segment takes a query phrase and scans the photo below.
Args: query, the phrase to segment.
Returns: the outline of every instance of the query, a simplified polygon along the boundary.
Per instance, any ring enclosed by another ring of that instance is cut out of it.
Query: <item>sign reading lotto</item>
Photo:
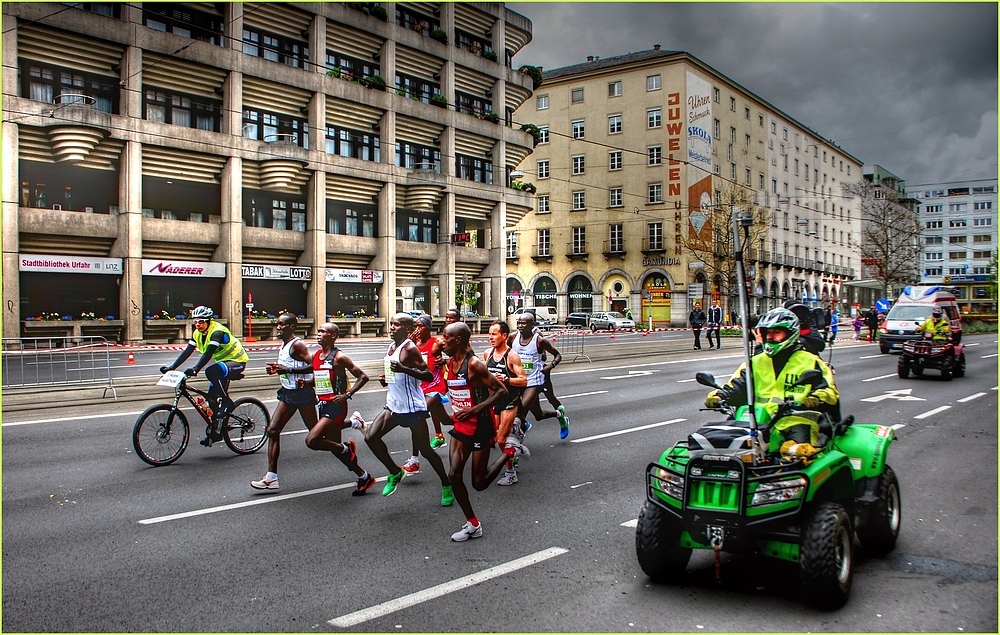
[[[68,256],[32,254],[28,255],[20,254],[19,259],[19,270],[30,272],[86,273],[107,274],[121,274],[123,270],[122,259],[110,258]]]
[[[384,278],[382,271],[327,268],[325,272],[326,282],[362,283],[381,284]]]
[[[242,267],[242,278],[261,279],[282,280],[311,281],[311,268],[307,267],[276,266],[262,265],[248,265],[244,264]]]
[[[200,262],[180,261],[169,259],[142,259],[142,274],[150,276],[165,276],[194,278],[203,277],[226,278],[226,264],[214,262]]]

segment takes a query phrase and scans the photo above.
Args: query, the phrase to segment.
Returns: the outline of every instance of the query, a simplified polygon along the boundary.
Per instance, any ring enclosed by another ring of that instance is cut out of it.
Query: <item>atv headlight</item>
[[[659,489],[667,495],[680,501],[683,497],[684,477],[661,468],[657,468],[654,474],[657,478],[659,483]]]
[[[808,481],[803,477],[797,477],[793,479],[767,482],[759,484],[753,495],[751,502],[751,506],[774,504],[790,501],[800,497],[805,490]]]

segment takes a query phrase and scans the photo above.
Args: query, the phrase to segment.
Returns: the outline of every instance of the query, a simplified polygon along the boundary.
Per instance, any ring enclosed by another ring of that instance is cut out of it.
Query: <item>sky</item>
[[[603,58],[660,47],[689,53],[842,148],[866,165],[878,164],[906,181],[907,188],[982,179],[995,182],[998,174],[998,3],[870,3],[568,2],[534,3],[509,2],[506,7],[532,20],[533,40],[515,56],[515,66],[529,64],[551,69],[585,62],[589,54]]]

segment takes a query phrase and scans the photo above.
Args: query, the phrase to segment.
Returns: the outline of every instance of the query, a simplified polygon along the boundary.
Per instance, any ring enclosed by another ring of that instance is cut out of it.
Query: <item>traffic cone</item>
[[[134,356],[132,351],[130,351],[129,350],[127,359],[125,363],[127,365],[135,365],[136,363]]]

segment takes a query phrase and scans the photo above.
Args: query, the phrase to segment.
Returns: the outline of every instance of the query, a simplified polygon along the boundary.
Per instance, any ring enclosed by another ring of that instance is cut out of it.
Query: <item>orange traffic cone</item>
[[[136,363],[134,356],[132,351],[129,351],[128,356],[126,361],[126,365],[135,365]]]

